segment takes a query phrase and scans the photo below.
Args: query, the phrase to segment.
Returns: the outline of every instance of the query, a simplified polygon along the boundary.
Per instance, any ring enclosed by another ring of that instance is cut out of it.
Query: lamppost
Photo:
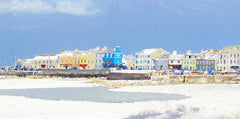
[[[13,67],[16,67],[17,63],[17,56],[15,56],[15,66]]]

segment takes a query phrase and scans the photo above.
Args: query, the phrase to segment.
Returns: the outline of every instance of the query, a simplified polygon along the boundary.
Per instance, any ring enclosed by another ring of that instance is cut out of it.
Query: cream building
[[[123,57],[122,62],[125,67],[126,65],[128,69],[134,69],[135,67],[135,56],[131,55],[123,55]]]
[[[89,52],[88,51],[87,56],[88,61],[87,68],[90,69],[95,69],[96,67],[96,54]]]

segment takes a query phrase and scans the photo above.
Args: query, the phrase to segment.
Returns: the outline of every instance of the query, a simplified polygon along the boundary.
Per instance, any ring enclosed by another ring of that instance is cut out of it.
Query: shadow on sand
[[[189,97],[183,95],[175,94],[155,93],[149,93],[129,92],[116,92],[108,91],[108,88],[104,87],[80,87],[78,88],[49,88],[29,89],[4,89],[0,90],[0,95],[15,96],[23,96],[29,98],[39,99],[52,100],[56,100],[77,101],[89,101],[93,102],[110,103],[122,103],[124,102],[129,103],[133,102],[154,101],[160,101],[175,100],[179,100],[189,98]]]

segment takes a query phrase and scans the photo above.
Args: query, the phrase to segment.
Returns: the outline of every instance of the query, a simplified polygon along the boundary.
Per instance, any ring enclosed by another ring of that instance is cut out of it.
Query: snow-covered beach
[[[152,86],[129,86],[118,88],[112,88],[104,87],[98,84],[86,83],[88,80],[80,79],[76,80],[54,79],[0,79],[0,119],[56,119],[54,118],[62,119],[143,119],[219,119],[239,118],[240,110],[240,84],[196,84],[174,85]]]

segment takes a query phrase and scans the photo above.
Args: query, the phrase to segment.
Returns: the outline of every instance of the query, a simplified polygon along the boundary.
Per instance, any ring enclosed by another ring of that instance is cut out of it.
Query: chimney
[[[98,46],[97,45],[96,50],[100,50],[100,47]]]
[[[102,49],[107,50],[108,49],[107,46],[103,46],[105,47]]]
[[[173,52],[173,55],[177,55],[177,51],[175,49]]]
[[[187,55],[191,55],[192,54],[190,49],[189,51],[188,49],[187,54]]]
[[[61,51],[62,55],[65,51],[63,48]]]

